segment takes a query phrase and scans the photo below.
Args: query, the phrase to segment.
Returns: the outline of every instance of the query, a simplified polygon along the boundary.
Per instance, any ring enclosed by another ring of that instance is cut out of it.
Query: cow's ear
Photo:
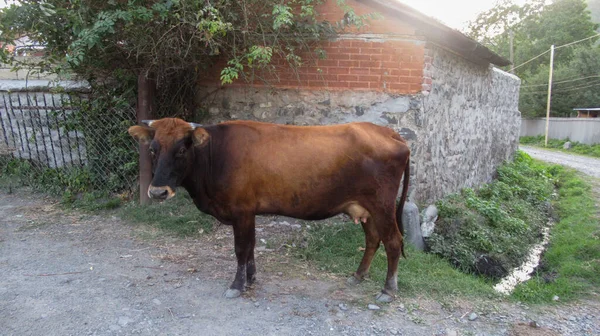
[[[199,127],[194,130],[192,135],[193,141],[195,147],[202,147],[206,145],[207,144],[210,137],[209,133],[203,128]]]
[[[154,129],[153,129],[149,127],[141,126],[135,125],[137,126],[132,126],[128,129],[128,133],[134,138],[141,143],[145,144],[149,144],[153,138],[154,136]]]

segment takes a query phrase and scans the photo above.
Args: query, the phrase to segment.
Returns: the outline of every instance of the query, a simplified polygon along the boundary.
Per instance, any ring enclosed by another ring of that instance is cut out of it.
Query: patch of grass
[[[180,188],[174,198],[160,203],[155,203],[144,206],[140,205],[135,202],[126,203],[118,212],[121,218],[128,220],[135,223],[141,223],[181,237],[192,236],[197,235],[203,232],[210,232],[213,226],[214,220],[212,217],[203,213],[196,208],[188,193],[183,189]]]
[[[563,147],[566,142],[571,140],[567,139],[560,140],[558,139],[548,139],[548,146],[546,147],[544,144],[545,140],[544,136],[526,136],[520,138],[520,143],[524,145],[528,145],[540,147],[548,148],[559,150],[563,152],[575,153],[579,154],[593,157],[600,158],[600,144],[589,145],[576,142],[571,142],[571,149],[565,150]]]
[[[400,295],[428,295],[442,297],[449,295],[496,295],[492,288],[491,283],[479,277],[462,273],[440,257],[415,250],[408,245],[406,249],[407,259],[401,259],[398,268],[398,283]],[[320,268],[330,272],[351,275],[357,268],[362,258],[363,252],[358,247],[364,247],[364,234],[361,226],[349,222],[345,223],[325,222],[312,225],[306,237],[307,243],[305,248],[297,250],[297,255],[304,259],[315,263]],[[387,270],[387,260],[383,246],[381,246],[375,256],[372,263],[369,277],[373,286],[382,287],[384,282]]]
[[[541,265],[532,279],[516,287],[512,297],[521,301],[534,303],[551,302],[555,295],[559,296],[561,301],[569,301],[583,296],[589,293],[600,285],[600,222],[595,199],[589,184],[572,170],[565,169],[560,173],[558,186],[560,197],[555,204],[556,211],[560,219],[551,230],[551,243],[543,255]]]
[[[498,180],[474,190],[467,188],[457,194],[451,195],[437,202],[439,216],[434,233],[427,240],[430,251],[448,260],[463,272],[480,274],[496,279],[503,277],[513,268],[521,264],[528,254],[530,246],[539,241],[541,230],[546,223],[548,206],[554,187],[554,177],[561,167],[541,164],[533,160],[526,154],[519,150],[513,162],[503,164],[498,169]]]

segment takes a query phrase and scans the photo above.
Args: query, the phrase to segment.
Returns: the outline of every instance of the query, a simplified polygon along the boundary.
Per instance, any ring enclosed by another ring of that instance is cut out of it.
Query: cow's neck
[[[209,140],[209,144],[202,148],[195,150],[194,157],[190,171],[187,176],[182,182],[182,186],[187,190],[197,207],[202,211],[210,214],[212,212],[210,209],[210,203],[213,193],[211,182],[213,181],[213,145],[211,140]]]

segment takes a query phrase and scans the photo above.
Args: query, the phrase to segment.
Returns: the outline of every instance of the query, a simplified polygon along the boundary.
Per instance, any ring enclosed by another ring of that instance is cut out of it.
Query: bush
[[[509,270],[521,264],[528,252],[530,245],[539,241],[540,234],[548,216],[547,211],[555,180],[554,176],[562,169],[555,166],[549,167],[537,165],[527,154],[518,151],[514,162],[504,164],[498,168],[498,180],[483,186],[478,190],[467,188],[458,193],[447,197],[437,202],[439,217],[434,233],[427,240],[429,251],[447,259],[464,272],[482,274],[492,278],[500,278],[506,275]]]

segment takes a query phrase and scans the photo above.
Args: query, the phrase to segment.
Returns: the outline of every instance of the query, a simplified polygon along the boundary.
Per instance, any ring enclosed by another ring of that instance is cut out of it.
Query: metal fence
[[[59,189],[70,189],[74,191],[100,190],[114,192],[133,192],[137,181],[137,146],[127,133],[127,128],[135,123],[135,111],[133,107],[118,107],[99,110],[87,93],[17,92],[0,92],[0,163],[5,174],[15,174],[24,177],[24,183],[48,183]]]

